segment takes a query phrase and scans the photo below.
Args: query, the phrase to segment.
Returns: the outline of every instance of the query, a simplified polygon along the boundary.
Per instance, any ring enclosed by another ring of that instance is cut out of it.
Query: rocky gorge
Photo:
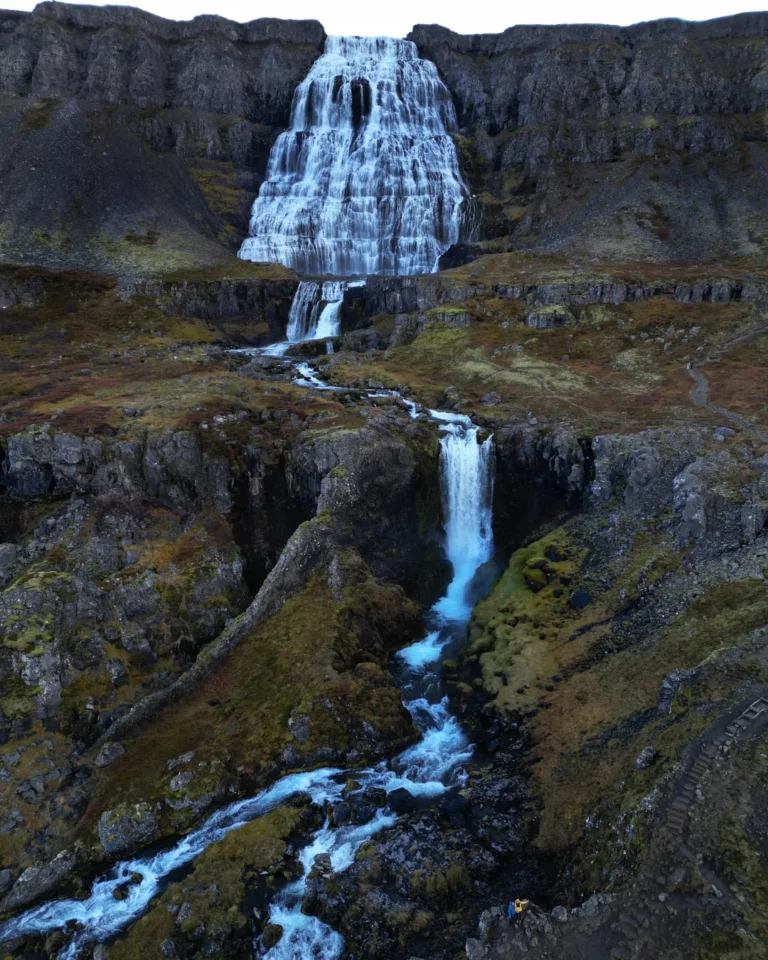
[[[137,10],[41,3],[32,14],[0,13],[0,195],[0,955],[12,958],[303,957],[272,908],[300,880],[299,912],[349,958],[758,958],[765,955],[768,554],[767,283],[763,254],[765,14],[694,24],[667,21],[630,27],[514,27],[499,36],[460,37],[440,27],[416,26],[410,37],[449,90],[456,116],[455,143],[473,228],[442,256],[438,273],[371,277],[342,291],[335,335],[264,351],[285,337],[300,276],[285,266],[236,259],[275,138],[290,126],[293,94],[324,50],[320,23],[261,20],[239,25],[212,16],[177,25]],[[424,718],[409,708],[402,653],[432,630],[431,612],[450,582],[441,417],[465,418],[492,449],[492,554],[470,581],[471,615],[434,662],[435,683],[472,746],[434,796],[364,778],[418,744]],[[179,863],[120,928],[90,939],[86,908],[103,882],[116,911],[144,898],[149,870],[125,865],[167,855],[242,801],[258,812]],[[72,919],[9,935],[25,915],[72,902]],[[350,857],[310,852],[322,830],[361,838]],[[309,785],[330,767],[345,771],[316,803]],[[506,904],[519,894],[533,901],[517,925],[507,922]],[[283,782],[304,784],[274,806],[257,805]]]

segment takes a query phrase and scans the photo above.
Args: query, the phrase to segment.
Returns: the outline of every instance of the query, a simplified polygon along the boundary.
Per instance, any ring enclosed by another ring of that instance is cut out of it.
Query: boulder
[[[387,796],[387,803],[393,813],[400,814],[409,812],[417,808],[417,799],[406,789],[401,787],[390,792]]]
[[[129,806],[124,805],[105,812],[101,816],[98,822],[98,831],[99,839],[107,854],[112,855],[135,849],[154,840],[158,833],[157,819],[153,808],[149,803],[143,802]]]
[[[0,904],[0,911],[8,911],[15,910],[32,902],[52,892],[73,870],[77,862],[77,858],[74,852],[62,851],[49,863],[29,867],[18,878],[10,891]]]
[[[120,743],[114,742],[105,742],[94,760],[94,765],[100,768],[106,767],[125,753],[125,749]]]
[[[655,762],[658,756],[658,751],[653,747],[647,746],[642,749],[635,762],[636,769],[641,770],[648,768]]]

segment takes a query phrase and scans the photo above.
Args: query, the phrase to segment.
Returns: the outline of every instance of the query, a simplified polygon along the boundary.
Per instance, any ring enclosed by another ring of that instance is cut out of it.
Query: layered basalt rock
[[[601,251],[620,246],[641,256],[710,257],[733,251],[757,255],[764,243],[758,226],[765,206],[757,184],[766,174],[766,140],[760,117],[768,101],[765,43],[768,21],[766,14],[747,14],[701,23],[664,20],[624,28],[587,25],[513,27],[498,35],[459,36],[440,26],[416,26],[410,35],[424,56],[434,60],[453,96],[462,130],[465,171],[476,192],[482,212],[480,235],[482,239],[509,239],[512,244]]]
[[[326,35],[318,21],[290,21],[266,18],[240,24],[212,15],[176,23],[130,7],[102,8],[43,1],[29,14],[8,11],[1,14],[3,40],[0,46],[0,87],[18,96],[55,99],[77,97],[83,100],[152,109],[190,108],[205,112],[241,118],[279,128],[286,125],[294,88],[320,51]]]
[[[258,20],[242,25],[211,15],[178,24],[132,8],[109,9],[43,2],[31,13],[0,13],[0,73],[3,182],[2,255],[6,261],[140,273],[226,261],[246,232],[250,207],[264,174],[272,141],[287,123],[294,90],[322,49],[325,33],[317,21]]]

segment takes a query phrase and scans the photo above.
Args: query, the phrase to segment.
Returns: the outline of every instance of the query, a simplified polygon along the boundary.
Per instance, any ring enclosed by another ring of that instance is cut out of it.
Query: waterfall
[[[348,287],[360,284],[344,281],[327,281],[323,283],[302,280],[299,284],[290,309],[287,336],[288,343],[296,343],[308,340],[333,338],[339,335],[344,292]]]
[[[440,476],[445,515],[446,550],[455,572],[446,594],[427,615],[428,636],[398,653],[404,702],[421,734],[421,740],[392,760],[364,770],[323,769],[285,776],[266,791],[218,810],[171,849],[116,863],[107,875],[95,880],[88,898],[55,900],[37,905],[0,925],[0,944],[21,935],[46,932],[76,922],[69,942],[59,953],[60,960],[74,960],[88,943],[108,940],[142,915],[168,875],[191,861],[225,834],[272,810],[297,793],[305,793],[318,805],[339,802],[351,777],[361,785],[352,796],[374,786],[390,791],[403,787],[416,796],[436,798],[467,781],[463,769],[473,750],[458,720],[451,714],[436,666],[450,648],[458,649],[465,639],[470,607],[465,594],[476,568],[491,557],[492,437],[478,444],[478,429],[466,416],[430,410],[431,417],[441,423]],[[304,874],[281,890],[270,905],[270,922],[284,927],[280,941],[266,952],[258,938],[254,945],[256,955],[271,960],[337,960],[343,950],[343,938],[316,917],[304,915],[301,908],[307,878],[317,853],[329,853],[334,872],[349,868],[361,843],[398,821],[397,816],[384,807],[367,824],[332,827],[327,821],[300,852]],[[126,898],[115,900],[114,889],[139,874],[141,881],[130,884]]]
[[[440,254],[459,240],[468,191],[460,175],[455,147],[450,134],[458,128],[451,98],[433,63],[419,58],[414,42],[380,37],[327,37],[324,53],[314,64],[294,95],[289,129],[280,135],[272,148],[266,178],[253,205],[249,233],[239,252],[240,258],[281,263],[305,275],[335,276],[404,275],[435,271]]]
[[[465,416],[432,411],[432,416],[444,421],[442,428],[445,434],[440,443],[441,488],[446,532],[446,552],[453,569],[453,578],[445,598],[438,605],[439,612],[449,619],[465,620],[469,618],[470,608],[466,596],[467,588],[477,568],[490,559],[492,554],[492,499],[493,473],[491,469],[492,440],[490,436],[481,444],[477,443],[479,429]]]

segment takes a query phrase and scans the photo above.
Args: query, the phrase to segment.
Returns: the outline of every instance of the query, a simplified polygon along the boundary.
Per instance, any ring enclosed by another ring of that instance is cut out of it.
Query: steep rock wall
[[[242,25],[212,15],[177,24],[129,7],[97,8],[50,2],[39,4],[32,13],[0,12],[0,211],[0,257],[5,261],[147,274],[228,260],[246,232],[250,207],[264,174],[272,141],[287,123],[294,90],[322,49],[325,35],[319,22],[261,19]]]
[[[416,26],[411,34],[422,55],[435,61],[454,98],[463,135],[464,166],[483,210],[481,238],[511,238],[514,244],[554,248],[577,247],[595,252],[656,257],[708,258],[762,252],[764,240],[759,224],[765,211],[760,184],[766,173],[764,110],[768,104],[768,15],[745,14],[702,23],[664,20],[622,28],[608,26],[514,27],[499,35],[460,36],[438,26]]]

